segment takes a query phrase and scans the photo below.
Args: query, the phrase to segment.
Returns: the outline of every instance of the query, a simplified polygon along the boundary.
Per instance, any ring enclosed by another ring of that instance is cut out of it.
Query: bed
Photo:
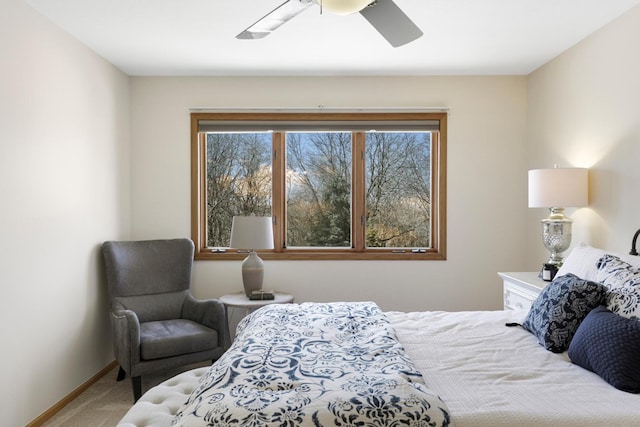
[[[267,306],[246,317],[238,327],[237,338],[227,353],[212,366],[185,372],[147,391],[123,418],[118,426],[294,425],[362,425],[483,427],[488,426],[640,426],[640,337],[638,297],[640,293],[640,260],[606,253],[582,244],[571,253],[553,281],[529,311],[383,312],[372,302],[318,304],[309,303]],[[576,321],[575,314],[557,313],[558,297],[561,305],[583,312]],[[537,326],[542,311],[547,310],[546,327]],[[593,301],[583,299],[586,292]]]

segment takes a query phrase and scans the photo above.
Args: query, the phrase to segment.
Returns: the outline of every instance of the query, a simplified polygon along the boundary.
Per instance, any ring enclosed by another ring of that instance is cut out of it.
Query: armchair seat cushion
[[[147,322],[140,324],[140,337],[141,349],[140,357],[144,360],[150,360],[197,352],[210,350],[218,347],[218,335],[216,331],[192,321],[185,319],[168,320]]]

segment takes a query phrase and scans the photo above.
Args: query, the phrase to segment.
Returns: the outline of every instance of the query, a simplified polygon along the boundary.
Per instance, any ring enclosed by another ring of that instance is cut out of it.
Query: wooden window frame
[[[280,201],[271,206],[274,220],[274,250],[257,251],[264,260],[446,260],[446,174],[447,112],[333,113],[326,112],[316,113],[191,113],[191,233],[195,246],[195,260],[240,260],[246,258],[246,252],[233,249],[225,250],[213,249],[206,246],[206,137],[199,130],[201,121],[259,122],[298,121],[302,122],[337,121],[406,121],[439,120],[439,132],[432,132],[431,153],[431,233],[432,247],[413,252],[410,248],[365,248],[365,225],[363,221],[365,205],[365,191],[364,156],[356,153],[364,153],[365,131],[352,131],[352,154],[352,176],[352,248],[284,248],[284,239],[286,227],[285,168],[285,131],[273,131],[272,188],[274,201]]]

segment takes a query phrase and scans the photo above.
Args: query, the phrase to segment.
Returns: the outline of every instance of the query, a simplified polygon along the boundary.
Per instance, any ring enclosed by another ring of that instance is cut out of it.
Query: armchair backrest
[[[104,243],[102,248],[105,261],[108,291],[112,309],[120,307],[135,311],[141,322],[156,320],[163,320],[181,317],[183,301],[189,293],[194,250],[193,242],[188,239],[168,239],[166,240],[129,241],[109,241]]]

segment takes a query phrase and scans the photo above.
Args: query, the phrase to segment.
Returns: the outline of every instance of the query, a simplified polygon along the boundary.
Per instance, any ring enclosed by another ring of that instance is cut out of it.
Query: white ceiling
[[[258,40],[236,40],[236,35],[280,4],[285,0],[24,0],[129,75],[477,75],[526,75],[634,6],[640,4],[640,0],[395,0],[396,4],[423,30],[425,36],[405,46],[393,49],[360,15],[338,16],[323,13],[315,5],[285,24],[268,37]]]

